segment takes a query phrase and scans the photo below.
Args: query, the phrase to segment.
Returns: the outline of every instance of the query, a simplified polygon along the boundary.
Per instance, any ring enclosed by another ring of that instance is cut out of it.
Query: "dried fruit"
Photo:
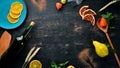
[[[82,18],[82,20],[85,20],[90,21],[93,26],[94,26],[95,22],[95,18],[94,15],[96,15],[96,12],[91,9],[88,9],[89,6],[87,5],[83,6],[82,6],[79,11],[79,13]]]
[[[11,6],[10,12],[12,12],[14,14],[20,14],[23,9],[23,5],[19,2],[15,1],[17,2],[14,2]]]
[[[13,24],[17,22],[19,19],[20,18],[12,18],[8,13],[8,16],[7,17],[9,22]]]
[[[13,18],[20,18],[18,17],[22,14],[21,13],[17,14],[15,14],[11,12],[8,14]]]
[[[86,14],[83,19],[84,20],[90,21],[93,26],[95,25],[95,19],[93,15],[91,14]]]
[[[83,14],[84,15],[89,14],[96,15],[96,12],[91,9],[88,9],[84,11]]]
[[[84,6],[82,6],[79,11],[80,16],[83,17],[84,16],[83,13],[86,9],[87,11],[87,8],[90,6],[86,5]]]
[[[57,1],[56,6],[57,10],[60,10],[62,7],[62,3],[58,2]]]
[[[17,1],[13,3],[12,4],[10,9],[10,13],[9,11],[7,18],[9,22],[13,24],[17,22],[18,22],[20,16],[23,9],[23,5],[19,2]]]
[[[104,44],[97,41],[93,41],[93,46],[94,44],[96,54],[100,57],[105,57],[109,54],[108,47]]]

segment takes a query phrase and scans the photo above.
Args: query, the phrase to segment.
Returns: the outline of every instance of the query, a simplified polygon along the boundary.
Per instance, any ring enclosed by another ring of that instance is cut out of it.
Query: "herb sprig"
[[[103,14],[101,15],[102,17],[107,19],[107,22],[110,29],[114,29],[116,27],[110,26],[110,21],[116,17],[114,16],[113,15],[113,14],[109,12],[105,13],[107,14]]]
[[[69,63],[69,61],[67,61],[63,63],[58,64],[58,66],[53,60],[51,63],[51,67],[54,68],[65,68],[65,65]]]

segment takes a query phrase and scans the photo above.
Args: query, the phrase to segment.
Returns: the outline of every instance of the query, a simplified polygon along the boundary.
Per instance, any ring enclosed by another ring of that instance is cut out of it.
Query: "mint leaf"
[[[51,63],[51,67],[54,68],[58,68],[56,63],[53,61]]]

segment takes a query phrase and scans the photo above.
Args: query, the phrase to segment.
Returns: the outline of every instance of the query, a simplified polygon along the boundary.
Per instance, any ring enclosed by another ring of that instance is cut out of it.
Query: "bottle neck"
[[[23,38],[26,38],[29,34],[33,26],[30,24],[29,24],[27,28],[26,28],[22,34]]]

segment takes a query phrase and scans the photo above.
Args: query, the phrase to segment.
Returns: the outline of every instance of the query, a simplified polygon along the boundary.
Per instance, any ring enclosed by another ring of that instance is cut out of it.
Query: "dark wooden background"
[[[94,26],[91,25],[90,22],[82,20],[79,14],[79,10],[81,6],[85,5],[89,5],[90,8],[94,10],[97,14],[95,17],[96,17],[96,21],[99,18],[102,13],[106,13],[107,11],[112,12],[115,17],[116,18],[111,21],[111,25],[115,26],[115,29],[109,29],[109,34],[113,43],[117,53],[120,58],[120,55],[120,30],[120,2],[114,4],[108,7],[107,9],[100,13],[98,13],[98,10],[104,5],[110,1],[111,0],[83,0],[83,1],[80,5],[76,6],[75,7],[75,3],[67,3],[67,4],[63,6],[63,8],[59,11],[56,10],[55,3],[61,1],[59,0],[24,0],[26,4],[27,8],[27,15],[26,19],[22,25],[16,29],[8,30],[7,31],[11,33],[13,37],[11,38],[13,39],[21,34],[23,31],[31,21],[34,21],[36,24],[34,28],[32,29],[31,34],[31,38],[26,41],[25,44],[24,48],[22,51],[14,62],[13,64],[7,63],[13,66],[10,68],[21,68],[22,65],[25,59],[27,54],[34,44],[37,44],[37,47],[42,47],[38,54],[32,59],[32,60],[36,59],[41,61],[43,65],[43,68],[51,68],[50,65],[51,62],[54,61],[58,64],[67,61],[69,61],[70,62],[66,65],[73,65],[77,68],[118,68],[118,66],[114,58],[113,54],[108,54],[110,55],[104,58],[100,58],[96,55],[93,44],[92,45],[92,40],[96,40],[104,43],[108,41],[107,40],[104,33],[98,29],[96,25]],[[2,35],[2,32],[7,29],[4,29],[0,28],[0,32]]]

